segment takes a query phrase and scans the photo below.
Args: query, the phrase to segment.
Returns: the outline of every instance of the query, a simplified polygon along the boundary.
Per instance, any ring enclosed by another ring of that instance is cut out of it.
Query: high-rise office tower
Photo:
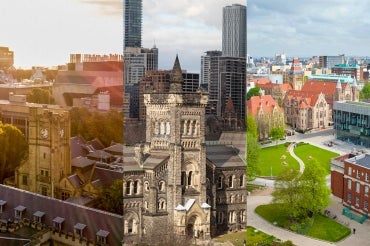
[[[142,0],[124,0],[124,49],[126,49],[126,47],[141,47],[142,25]]]
[[[232,4],[234,5],[224,7],[223,10],[222,38],[222,55],[232,57],[246,57],[246,6],[238,4]]]

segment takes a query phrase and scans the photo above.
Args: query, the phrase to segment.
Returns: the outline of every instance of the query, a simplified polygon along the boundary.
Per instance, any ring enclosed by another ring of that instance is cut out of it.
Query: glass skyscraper
[[[124,49],[126,49],[126,47],[136,47],[140,48],[141,47],[142,35],[142,0],[124,0]]]
[[[224,7],[223,10],[222,38],[222,56],[237,57],[246,57],[246,6],[238,4],[232,4],[234,5]]]

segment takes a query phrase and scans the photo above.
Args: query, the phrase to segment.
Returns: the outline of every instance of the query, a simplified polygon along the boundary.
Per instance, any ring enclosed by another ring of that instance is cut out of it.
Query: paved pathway
[[[303,174],[305,167],[305,165],[303,161],[294,153],[294,149],[296,144],[295,143],[291,143],[288,147],[288,150],[292,157],[297,160],[300,166],[300,173]]]

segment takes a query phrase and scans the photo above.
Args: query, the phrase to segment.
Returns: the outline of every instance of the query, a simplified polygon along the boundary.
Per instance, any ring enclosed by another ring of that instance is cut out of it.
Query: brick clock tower
[[[175,232],[180,235],[191,234],[196,231],[209,232],[209,226],[210,216],[208,211],[210,206],[206,204],[206,158],[205,135],[205,110],[208,100],[208,95],[205,91],[200,90],[195,93],[184,93],[182,90],[183,83],[182,72],[178,58],[176,57],[170,80],[170,88],[168,93],[159,93],[153,92],[144,95],[144,101],[146,108],[146,137],[145,152],[151,155],[157,153],[164,152],[169,154],[167,166],[167,199],[168,225],[171,225]]]
[[[42,107],[29,107],[29,120],[28,124],[29,132],[29,152],[28,159],[17,168],[15,176],[16,187],[47,196],[59,198],[58,190],[60,190],[59,184],[62,178],[71,173],[70,152],[69,142],[70,136],[70,117],[68,111],[50,106]]]

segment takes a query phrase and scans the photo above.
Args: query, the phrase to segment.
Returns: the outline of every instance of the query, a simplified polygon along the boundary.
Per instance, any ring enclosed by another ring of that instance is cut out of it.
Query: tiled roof
[[[213,163],[218,167],[245,167],[246,165],[245,163],[238,154],[238,150],[233,147],[225,145],[208,145],[206,149],[206,151],[207,159],[211,161]]]
[[[300,108],[306,108],[315,105],[318,99],[320,93],[316,94],[311,92],[300,91],[296,90],[289,90],[286,95],[289,100],[296,98],[296,99],[300,105]]]
[[[304,83],[304,84],[301,91],[305,92],[309,92],[315,94],[323,93],[324,95],[329,96],[333,96],[335,92],[337,83],[336,81],[322,81],[308,80],[308,81]],[[342,89],[342,90],[346,88],[347,83],[341,83]]]
[[[80,168],[84,168],[92,165],[96,162],[95,161],[90,159],[86,157],[80,156],[73,158],[72,161],[72,166]]]
[[[283,111],[278,105],[272,97],[271,95],[265,95],[263,96],[254,96],[250,98],[251,99],[247,101],[247,104],[248,114],[255,116],[258,114],[259,110],[261,110],[267,114],[268,114],[272,113],[275,107],[281,112],[283,112]]]
[[[62,225],[62,231],[74,233],[74,226],[78,223],[87,225],[83,232],[85,237],[91,240],[95,240],[96,234],[99,230],[103,230],[109,232],[108,241],[109,245],[121,245],[121,241],[123,237],[123,216],[79,205],[78,205],[33,193],[7,186],[0,185],[0,200],[6,201],[7,203],[3,208],[1,217],[4,219],[14,219],[14,208],[21,206],[25,208],[22,213],[22,217],[32,219],[33,214],[39,211],[45,213],[43,217],[43,223],[51,227],[53,226],[53,221],[61,221],[65,219]]]
[[[254,78],[250,80],[248,80],[254,82],[255,84],[255,86],[259,86],[264,84],[268,84],[272,82],[271,81],[269,78]]]
[[[116,155],[122,155],[123,151],[123,144],[117,143],[114,144],[104,149],[104,151],[105,151],[111,154]]]

